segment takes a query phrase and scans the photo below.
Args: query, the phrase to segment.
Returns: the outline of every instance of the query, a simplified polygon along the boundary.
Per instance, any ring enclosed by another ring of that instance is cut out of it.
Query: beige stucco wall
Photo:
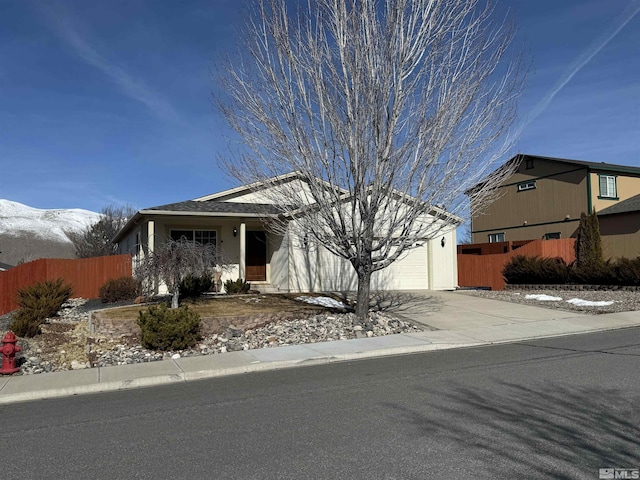
[[[610,175],[616,176],[616,181],[617,199],[598,198],[599,196],[599,174],[595,172],[590,172],[591,182],[591,186],[592,204],[596,210],[598,212],[619,202],[640,194],[640,177],[617,173],[600,172],[600,173]]]

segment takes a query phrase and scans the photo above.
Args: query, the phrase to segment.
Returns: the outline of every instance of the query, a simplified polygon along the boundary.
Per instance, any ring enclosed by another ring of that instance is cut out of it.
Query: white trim
[[[226,190],[221,192],[211,194],[193,199],[193,201],[205,201],[212,200],[227,196],[237,196],[242,193],[249,193],[261,188],[266,188],[270,186],[272,182],[282,182],[286,180],[298,178],[300,177],[300,172],[292,172],[271,178],[265,181],[260,181]]]

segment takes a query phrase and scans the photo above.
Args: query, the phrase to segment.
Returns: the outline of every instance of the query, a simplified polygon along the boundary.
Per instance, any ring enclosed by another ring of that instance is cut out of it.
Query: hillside
[[[80,232],[100,218],[100,214],[86,210],[78,209],[36,209],[14,201],[0,199],[0,262],[12,265],[41,258],[73,258],[75,254],[75,249],[66,232]]]

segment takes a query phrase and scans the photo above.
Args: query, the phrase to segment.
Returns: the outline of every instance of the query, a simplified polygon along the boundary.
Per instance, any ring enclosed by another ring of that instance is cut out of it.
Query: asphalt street
[[[5,405],[0,407],[1,428],[2,476],[7,478],[158,479],[172,478],[288,479],[571,478],[598,478],[599,467],[640,468],[640,327],[614,331],[487,347],[461,349],[264,372],[142,389]]]

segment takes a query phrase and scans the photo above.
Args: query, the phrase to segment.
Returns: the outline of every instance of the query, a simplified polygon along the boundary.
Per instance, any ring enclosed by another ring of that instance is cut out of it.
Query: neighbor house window
[[[517,186],[518,191],[530,190],[536,188],[536,182],[534,181],[526,181],[528,182],[519,183]]]
[[[616,177],[612,175],[599,175],[599,196],[603,198],[617,198]]]
[[[193,241],[204,245],[209,244],[216,245],[216,230],[175,230],[171,230],[171,239],[175,241],[185,240],[189,241]]]
[[[503,233],[496,233],[494,234],[489,234],[489,243],[504,242],[505,240],[505,234]]]
[[[544,238],[545,240],[556,239],[560,239],[561,237],[561,233],[559,232],[553,232],[551,233],[545,233]]]

